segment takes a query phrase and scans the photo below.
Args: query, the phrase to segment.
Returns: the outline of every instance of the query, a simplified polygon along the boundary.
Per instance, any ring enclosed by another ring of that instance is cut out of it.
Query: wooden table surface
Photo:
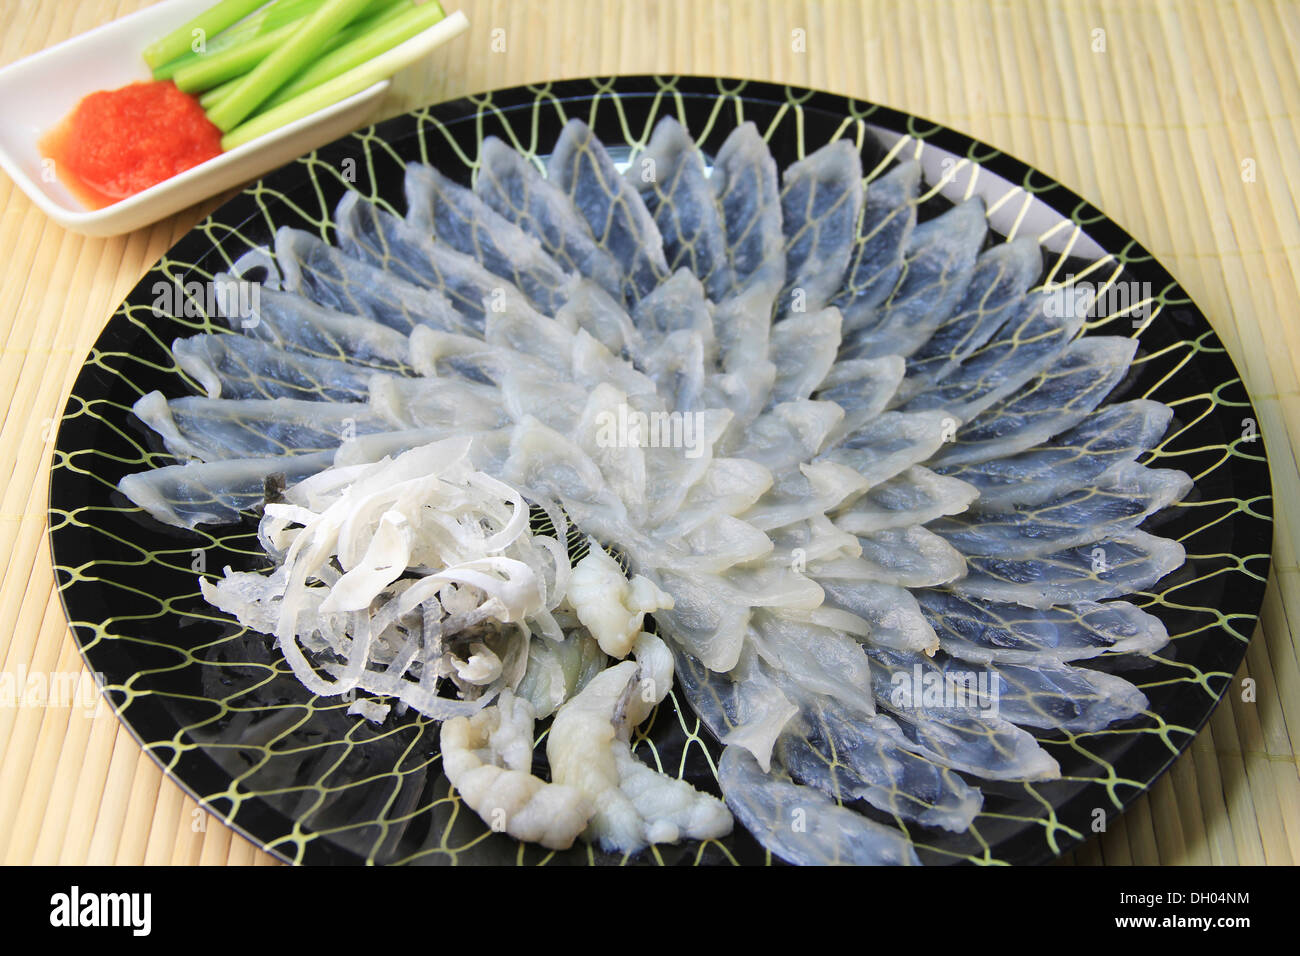
[[[1269,454],[1278,509],[1273,568],[1262,617],[1238,680],[1209,724],[1167,774],[1105,833],[1066,861],[1114,864],[1285,864],[1300,861],[1300,677],[1294,621],[1300,619],[1296,503],[1300,498],[1300,320],[1299,315],[1300,193],[1300,3],[1276,1],[1017,0],[880,3],[740,0],[445,0],[467,12],[472,30],[393,84],[383,114],[491,88],[581,75],[649,72],[719,74],[803,85],[869,99],[943,123],[1000,147],[1070,186],[1129,230],[1164,263],[1201,306],[1237,363],[1255,402]],[[83,358],[118,302],[166,249],[217,204],[210,202],[135,233],[109,240],[80,237],[49,222],[9,180],[0,175],[0,388],[4,401],[0,469],[7,477],[0,507],[0,675],[76,675],[83,669],[55,591],[46,538],[48,467],[57,419]],[[0,862],[265,864],[275,861],[206,815],[148,759],[110,711],[29,701],[0,708]],[[150,0],[0,0],[0,65],[148,5]],[[1240,680],[1254,679],[1255,701],[1243,701]]]

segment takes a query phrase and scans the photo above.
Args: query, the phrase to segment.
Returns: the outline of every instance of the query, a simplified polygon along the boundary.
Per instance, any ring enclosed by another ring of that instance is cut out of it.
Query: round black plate
[[[740,80],[664,76],[579,80],[496,91],[422,109],[349,136],[296,161],[250,187],[192,230],[142,280],[110,320],[85,363],[65,411],[54,456],[50,503],[51,543],[58,584],[77,643],[119,715],[163,769],[205,807],[255,843],[288,861],[310,863],[617,862],[586,846],[556,855],[491,832],[456,799],[438,769],[436,726],[411,714],[375,726],[346,715],[347,701],[315,699],[303,689],[265,637],[245,633],[198,597],[197,573],[261,566],[252,525],[191,533],[160,525],[131,505],[114,487],[124,474],[173,461],[129,410],[136,398],[156,388],[172,397],[197,391],[171,360],[173,338],[217,329],[200,301],[168,308],[160,289],[206,281],[286,224],[331,236],[330,213],[348,188],[402,211],[402,169],[407,160],[425,161],[468,183],[483,138],[495,134],[531,156],[548,155],[567,117],[581,116],[610,147],[644,145],[658,116],[675,114],[710,153],[740,121],[755,121],[782,168],[832,139],[849,138],[860,147],[865,170],[876,176],[903,155],[919,158],[925,171],[923,219],[972,194],[983,195],[996,234],[1040,237],[1050,281],[1105,283],[1143,292],[1141,308],[1092,318],[1088,327],[1141,338],[1140,352],[1121,397],[1149,396],[1174,407],[1174,424],[1153,458],[1194,476],[1195,489],[1184,504],[1160,514],[1160,533],[1186,545],[1188,563],[1135,602],[1161,617],[1175,640],[1154,659],[1112,661],[1151,699],[1147,715],[1099,733],[1046,739],[1064,774],[1053,783],[984,785],[985,805],[969,832],[958,835],[906,826],[924,862],[1042,863],[1074,845],[1152,784],[1209,716],[1242,659],[1262,601],[1271,550],[1271,489],[1262,439],[1239,375],[1206,320],[1168,273],[1119,227],[1063,186],[994,148],[915,117],[843,96]],[[665,701],[636,747],[645,759],[714,791],[715,742],[676,696]],[[769,856],[740,828],[727,840],[649,850],[639,861],[670,863],[765,862]]]

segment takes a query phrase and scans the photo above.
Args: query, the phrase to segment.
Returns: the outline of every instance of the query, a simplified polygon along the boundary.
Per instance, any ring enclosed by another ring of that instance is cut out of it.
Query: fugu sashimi
[[[236,571],[200,587],[217,608],[276,638],[293,672],[314,694],[361,690],[448,724],[445,768],[468,807],[486,818],[509,796],[515,837],[558,848],[584,837],[628,854],[657,842],[721,837],[735,816],[773,854],[794,863],[917,863],[911,841],[930,827],[962,833],[980,816],[984,783],[1053,780],[1061,768],[1033,731],[1086,735],[1147,713],[1144,691],[1115,672],[1169,642],[1163,625],[1137,597],[1184,564],[1183,544],[1151,532],[1193,489],[1186,474],[1150,466],[1173,412],[1127,391],[1138,339],[1092,334],[1079,286],[1043,281],[1039,238],[1000,239],[979,195],[947,207],[915,159],[864,170],[860,145],[842,136],[780,170],[758,126],[739,123],[710,158],[696,145],[721,136],[666,118],[637,143],[624,169],[581,119],[525,153],[489,136],[473,164],[473,188],[417,162],[404,167],[403,197],[376,200],[350,189],[318,231],[285,228],[231,266],[233,279],[267,278],[249,314],[226,316],[231,332],[176,341],[177,391],[144,395],[135,411],[172,455],[196,460],[124,477],[121,493],[168,525],[233,524],[260,510],[259,539],[271,568]],[[727,805],[635,757],[630,732],[677,680],[681,700],[723,749],[717,777]],[[549,778],[538,769],[532,719],[551,714]],[[390,721],[389,704],[366,700],[359,719]]]

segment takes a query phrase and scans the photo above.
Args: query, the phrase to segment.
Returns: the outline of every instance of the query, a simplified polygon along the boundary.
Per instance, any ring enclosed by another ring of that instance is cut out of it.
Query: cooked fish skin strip
[[[722,801],[696,790],[687,782],[661,774],[635,759],[628,742],[632,728],[641,723],[672,688],[673,657],[661,640],[643,632],[636,642],[636,661],[625,661],[601,672],[557,711],[547,738],[547,754],[553,781],[572,786],[592,800],[595,807],[586,836],[607,850],[634,853],[653,843],[722,837],[731,831],[732,819]]]
[[[525,674],[530,628],[551,640],[564,640],[549,612],[563,597],[556,593],[569,571],[567,554],[557,542],[528,532],[529,508],[517,491],[473,469],[469,454],[473,439],[457,438],[428,443],[374,463],[334,466],[285,489],[282,502],[267,503],[258,538],[279,566],[271,575],[231,574],[214,584],[202,581],[204,596],[248,626],[274,634],[296,677],[312,692],[330,697],[355,689],[396,698],[434,719],[473,715],[503,690],[517,686]],[[467,698],[454,701],[438,696],[438,680],[450,676]],[[329,650],[334,654],[311,665],[305,654]],[[457,651],[442,645],[445,637],[465,636]],[[467,634],[466,629],[489,622],[501,624]],[[421,614],[422,627],[413,633],[412,614]]]
[[[594,538],[589,538],[589,551],[574,567],[567,595],[579,619],[597,641],[602,651],[620,661],[630,653],[639,635],[646,613],[673,608],[673,599],[644,576],[635,575],[629,580],[615,560],[608,555]]]
[[[587,826],[594,808],[592,799],[577,788],[560,783],[544,781],[530,773],[534,718],[528,704],[504,690],[497,703],[470,717],[457,717],[443,722],[440,733],[441,763],[444,771],[463,801],[491,827],[525,842],[534,842],[553,850],[567,850]]]

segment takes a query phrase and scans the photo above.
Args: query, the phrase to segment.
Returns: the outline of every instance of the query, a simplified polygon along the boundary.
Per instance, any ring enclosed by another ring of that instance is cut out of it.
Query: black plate
[[[1201,313],[1167,272],[1114,222],[1050,178],[985,144],[916,117],[841,96],[761,83],[698,77],[621,77],[512,88],[428,107],[346,137],[267,176],[198,225],[152,268],[112,317],[85,363],[63,416],[54,457],[50,502],[51,544],[59,588],[79,647],[120,716],[169,776],[238,832],[285,860],[309,863],[615,861],[586,847],[555,855],[492,833],[451,794],[436,762],[437,727],[410,714],[375,727],[345,714],[348,703],[309,696],[265,638],[245,633],[201,601],[195,571],[261,567],[252,525],[191,533],[160,525],[131,505],[114,487],[123,474],[173,461],[129,410],[136,398],[156,388],[171,396],[197,391],[176,368],[168,348],[174,338],[214,329],[201,307],[168,309],[160,289],[208,279],[286,224],[330,235],[329,214],[348,188],[402,210],[402,165],[418,158],[467,183],[483,137],[497,135],[533,156],[549,153],[567,117],[580,116],[611,146],[645,144],[656,118],[672,112],[711,153],[738,122],[753,119],[768,140],[780,169],[834,138],[850,138],[860,147],[865,169],[878,174],[900,155],[919,157],[926,172],[924,219],[973,193],[984,196],[996,233],[1039,236],[1053,281],[1114,281],[1151,294],[1149,315],[1109,314],[1090,320],[1089,327],[1141,338],[1140,351],[1122,397],[1149,396],[1174,407],[1174,424],[1154,457],[1193,476],[1196,486],[1186,502],[1161,514],[1160,533],[1187,546],[1188,563],[1135,602],[1161,617],[1175,640],[1156,658],[1111,662],[1149,695],[1150,713],[1104,732],[1044,740],[1064,775],[1053,783],[981,785],[987,799],[969,832],[958,835],[906,826],[924,862],[1039,863],[1069,849],[1153,783],[1208,718],[1242,659],[1262,601],[1271,547],[1271,490],[1263,443],[1239,374]],[[711,790],[717,746],[675,696],[662,705],[637,750],[646,758]],[[666,863],[764,862],[765,852],[742,828],[727,840],[651,850],[638,859]]]

